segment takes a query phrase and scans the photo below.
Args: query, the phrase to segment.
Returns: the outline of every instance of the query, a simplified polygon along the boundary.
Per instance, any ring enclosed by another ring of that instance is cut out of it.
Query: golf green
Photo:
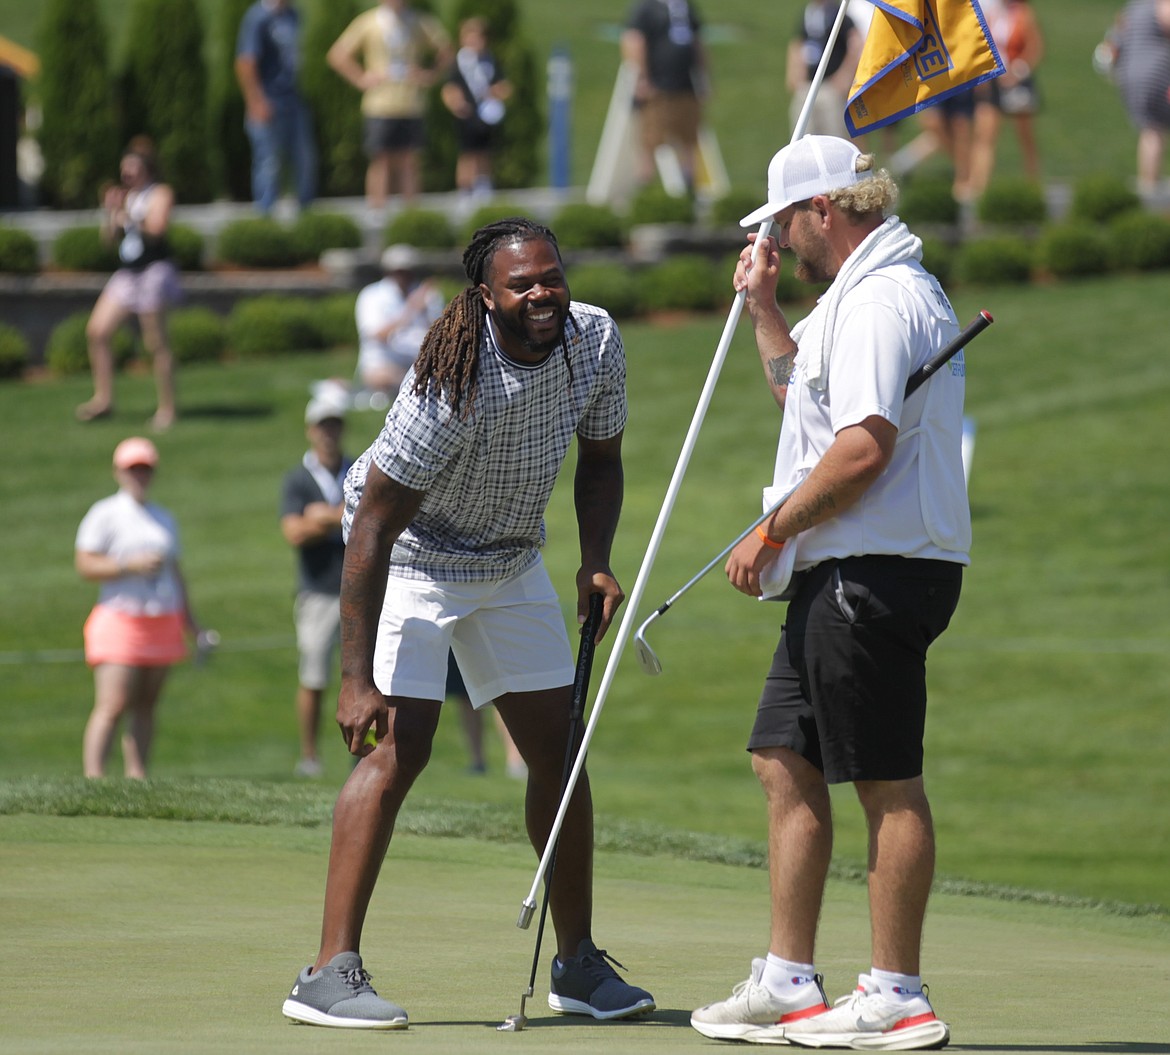
[[[395,1044],[426,1052],[662,1052],[717,1047],[688,1028],[689,1009],[727,995],[768,941],[765,871],[625,853],[597,855],[595,938],[630,968],[630,978],[655,993],[660,1008],[645,1020],[622,1024],[554,1016],[544,1004],[552,934],[547,932],[527,1029],[519,1034],[497,1032],[495,1026],[517,1009],[529,976],[536,929],[518,931],[514,922],[534,875],[535,859],[514,844],[405,835],[394,840],[368,919],[362,951],[376,987],[411,1011],[406,1033],[370,1034],[291,1025],[279,1012],[296,972],[316,951],[328,836],[325,829],[17,815],[0,817],[0,883],[5,949],[0,965],[0,1050],[25,1053],[348,1052]],[[937,1011],[951,1023],[953,1051],[1170,1053],[1165,999],[1170,981],[1170,925],[1161,920],[1122,918],[1091,910],[939,894],[929,916],[924,960]],[[822,922],[819,965],[831,997],[849,990],[867,963],[866,893],[860,884],[831,883]]]

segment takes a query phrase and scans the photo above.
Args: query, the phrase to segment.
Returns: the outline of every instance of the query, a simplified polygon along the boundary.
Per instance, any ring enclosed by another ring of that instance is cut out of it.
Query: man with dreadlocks
[[[343,670],[337,720],[356,764],[335,806],[320,950],[314,963],[302,970],[282,1010],[288,1018],[305,1023],[373,1029],[404,1028],[408,1013],[375,993],[358,951],[362,927],[399,809],[429,757],[444,694],[448,649],[453,649],[474,707],[494,702],[529,768],[525,818],[532,846],[542,852],[558,810],[568,737],[574,664],[557,597],[539,555],[545,539],[544,511],[573,436],[578,449],[574,488],[582,559],[576,578],[578,621],[583,622],[591,593],[604,595],[601,639],[625,597],[609,565],[623,494],[621,442],[627,415],[624,350],[618,328],[605,310],[571,301],[556,238],[547,227],[516,217],[477,230],[462,258],[470,286],[452,301],[430,330],[375,443],[358,459],[346,480],[347,545],[341,593]],[[563,821],[550,907],[557,940],[548,1005],[555,1011],[615,1020],[654,1010],[652,995],[623,981],[592,940],[592,808],[588,780],[582,771]]]

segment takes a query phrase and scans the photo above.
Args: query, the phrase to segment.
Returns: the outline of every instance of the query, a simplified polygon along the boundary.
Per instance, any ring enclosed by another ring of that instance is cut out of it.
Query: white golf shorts
[[[575,673],[572,653],[559,601],[541,559],[530,568],[516,577],[493,583],[457,583],[407,579],[390,576],[380,619],[373,666],[374,682],[384,695],[443,701],[445,694],[448,649],[453,651],[475,709],[507,693],[537,691],[571,685]]]

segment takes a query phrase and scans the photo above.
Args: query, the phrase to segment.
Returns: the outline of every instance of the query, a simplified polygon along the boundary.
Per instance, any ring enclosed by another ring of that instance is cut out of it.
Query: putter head
[[[637,660],[643,671],[648,675],[655,676],[661,673],[662,669],[660,661],[644,637],[644,632],[649,620],[636,632],[634,639],[634,649]]]
[[[517,1014],[509,1016],[497,1027],[497,1031],[508,1032],[521,1032],[525,1027],[528,1020],[524,1013],[526,1000],[533,992],[532,988],[528,988],[521,996],[520,1010]]]

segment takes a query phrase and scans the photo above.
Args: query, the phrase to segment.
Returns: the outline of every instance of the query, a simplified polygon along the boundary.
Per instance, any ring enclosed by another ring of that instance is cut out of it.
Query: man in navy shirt
[[[260,213],[270,214],[280,194],[282,164],[289,160],[294,171],[297,200],[302,209],[316,196],[317,157],[309,111],[299,91],[301,15],[289,0],[258,0],[244,14],[237,40],[235,72],[246,102],[245,126],[252,148],[252,195]]]

